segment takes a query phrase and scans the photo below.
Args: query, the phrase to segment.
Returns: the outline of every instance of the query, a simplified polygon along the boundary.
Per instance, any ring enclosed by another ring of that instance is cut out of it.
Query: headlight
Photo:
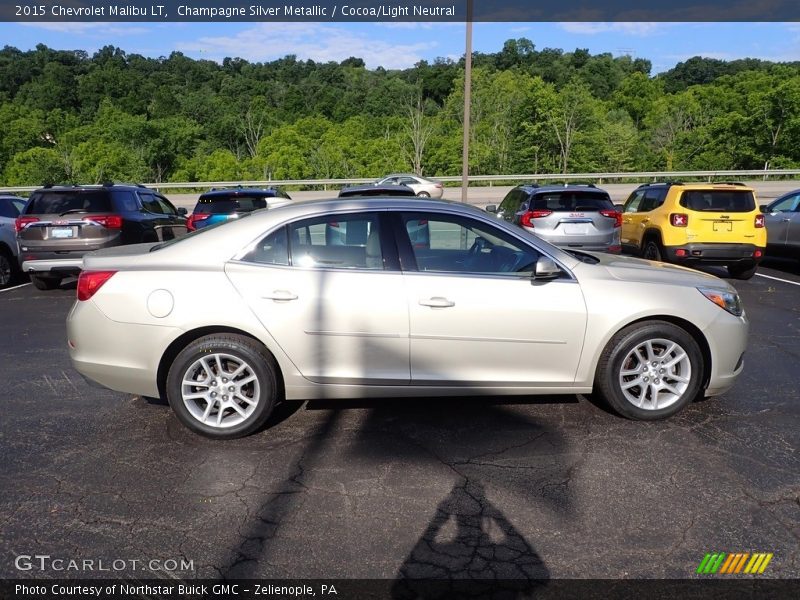
[[[739,295],[735,292],[719,290],[720,289],[698,287],[697,289],[708,299],[726,311],[736,316],[741,316],[743,313],[743,309]]]

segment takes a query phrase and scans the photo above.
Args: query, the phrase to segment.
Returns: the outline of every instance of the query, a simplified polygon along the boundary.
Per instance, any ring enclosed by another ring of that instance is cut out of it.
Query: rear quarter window
[[[708,212],[750,212],[756,209],[755,197],[751,191],[741,190],[688,190],[683,192],[679,204],[683,207],[693,211]]]

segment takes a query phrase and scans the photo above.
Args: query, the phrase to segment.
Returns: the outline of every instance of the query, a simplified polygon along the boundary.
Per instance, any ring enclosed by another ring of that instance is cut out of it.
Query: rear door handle
[[[419,305],[435,308],[444,308],[451,307],[455,306],[455,302],[443,297],[433,297],[426,300],[419,300]]]
[[[290,301],[298,299],[298,295],[286,290],[275,290],[270,294],[262,296],[263,299],[269,299],[277,302],[281,302]]]

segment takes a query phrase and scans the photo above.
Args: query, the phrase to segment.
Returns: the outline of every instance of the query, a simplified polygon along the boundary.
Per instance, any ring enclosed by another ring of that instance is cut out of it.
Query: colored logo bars
[[[701,574],[762,574],[765,570],[773,557],[773,553],[707,553],[697,569],[696,573]]]

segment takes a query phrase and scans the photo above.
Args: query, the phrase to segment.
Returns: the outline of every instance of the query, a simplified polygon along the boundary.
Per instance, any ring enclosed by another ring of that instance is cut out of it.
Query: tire
[[[61,277],[56,277],[37,275],[31,275],[30,277],[31,281],[36,288],[40,290],[51,290],[56,288],[60,286],[61,281]]]
[[[756,264],[751,267],[745,268],[740,266],[734,265],[728,266],[728,270],[731,277],[738,280],[748,280],[752,278],[757,271],[758,265]]]
[[[603,352],[596,371],[595,386],[613,409],[622,416],[636,420],[658,420],[667,418],[677,413],[698,396],[704,376],[705,367],[701,350],[695,339],[684,329],[665,321],[648,321],[631,325],[618,332],[609,342]]]
[[[428,192],[422,191],[418,193],[417,196],[423,198],[430,198],[430,194]]]
[[[661,245],[654,239],[649,239],[644,246],[641,253],[642,258],[655,261],[663,261],[663,251]]]
[[[0,289],[9,286],[18,279],[19,272],[19,266],[17,261],[13,255],[4,248],[0,250]]]
[[[259,343],[245,336],[233,334],[213,334],[198,339],[191,343],[178,354],[171,366],[167,377],[166,390],[169,403],[181,423],[191,430],[207,437],[217,439],[232,439],[248,435],[262,426],[273,411],[278,394],[277,368],[273,359]],[[183,381],[197,381],[198,385],[184,385]],[[224,374],[234,375],[229,382]],[[250,380],[243,384],[236,383],[245,379]]]

